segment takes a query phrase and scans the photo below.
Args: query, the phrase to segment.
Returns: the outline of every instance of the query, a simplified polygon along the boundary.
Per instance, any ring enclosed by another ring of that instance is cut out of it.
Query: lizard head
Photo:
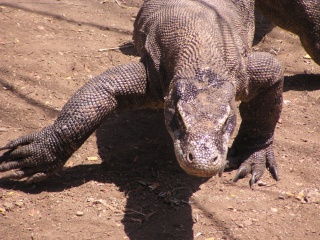
[[[226,81],[222,81],[217,75],[213,75],[212,82],[201,82],[198,78],[194,79],[179,79],[172,82],[169,94],[165,101],[165,118],[167,128],[173,140],[175,152],[178,161],[183,170],[192,175],[203,177],[210,177],[222,173],[226,164],[226,158],[229,139],[236,125],[236,115],[234,109],[234,88],[232,84]]]

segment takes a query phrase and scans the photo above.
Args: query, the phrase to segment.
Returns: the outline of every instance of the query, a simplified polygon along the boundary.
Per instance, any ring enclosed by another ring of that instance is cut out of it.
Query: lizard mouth
[[[182,149],[180,144],[180,140],[176,139],[174,142],[175,154],[178,162],[181,168],[187,173],[194,176],[203,177],[211,177],[217,175],[221,176],[225,168],[226,164],[226,153],[224,154],[216,154],[212,157],[203,158],[195,157],[189,152],[190,153],[187,153]]]

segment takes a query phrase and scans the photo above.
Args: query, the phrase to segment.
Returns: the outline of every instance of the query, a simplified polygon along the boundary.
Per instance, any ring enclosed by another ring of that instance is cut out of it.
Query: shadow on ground
[[[117,32],[122,34],[131,35],[132,33],[131,31],[121,28],[94,23],[85,21],[78,21],[66,16],[47,11],[43,11],[34,9],[30,7],[26,7],[21,5],[22,4],[10,3],[1,3],[2,6],[7,7],[9,8],[23,11],[33,13],[47,17],[51,17],[58,20],[67,22],[68,23],[78,25],[83,25],[96,28],[105,31],[110,31]],[[73,7],[84,7],[87,5],[73,5]]]
[[[312,91],[319,90],[320,88],[320,75],[318,74],[295,74],[297,75],[290,76],[286,76],[284,79],[284,92],[292,90],[297,91]]]
[[[194,221],[190,203],[192,194],[198,190],[200,185],[204,183],[209,179],[193,177],[184,173],[178,165],[174,155],[172,143],[164,124],[163,117],[163,111],[137,111],[111,115],[96,132],[99,154],[105,162],[103,164],[81,165],[69,168],[62,172],[59,177],[54,176],[40,183],[35,187],[31,187],[21,182],[8,181],[0,184],[2,188],[19,190],[32,194],[36,194],[44,191],[53,192],[59,192],[69,188],[77,187],[91,180],[102,183],[115,183],[121,191],[126,193],[127,198],[125,214],[122,221],[129,239],[194,239],[193,226]],[[218,217],[214,217],[214,222],[220,226],[222,231],[228,233],[228,229]],[[136,210],[144,214],[133,214],[132,209]],[[231,232],[228,239],[233,239]]]
[[[259,42],[263,41],[264,37],[269,33],[270,33],[275,26],[273,23],[272,23],[260,13],[260,12],[256,10],[255,13],[255,31],[254,35],[253,46],[257,45]]]

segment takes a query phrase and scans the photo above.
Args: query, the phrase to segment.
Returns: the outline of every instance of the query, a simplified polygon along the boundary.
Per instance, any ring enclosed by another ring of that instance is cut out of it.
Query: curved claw
[[[19,180],[29,176],[35,172],[31,169],[21,169],[23,170],[18,170],[11,172],[11,173],[4,176],[0,178],[1,181],[8,180]]]
[[[251,188],[252,188],[255,183],[259,181],[262,176],[264,172],[264,168],[257,168],[259,169],[254,169],[252,172],[252,176],[249,183]]]
[[[234,176],[233,182],[237,182],[241,177],[240,176],[242,175],[241,171],[238,170],[235,177]]]
[[[276,181],[279,181],[278,171],[277,169],[277,165],[275,160],[273,151],[268,148],[267,151],[267,159],[266,166],[268,170],[272,176]]]
[[[277,166],[269,166],[268,169],[274,180],[275,179],[277,181],[279,181],[279,177],[278,173]]]
[[[5,150],[12,149],[7,145],[3,147],[0,147],[0,151]]]
[[[246,160],[242,162],[242,163],[237,172],[233,180],[235,182],[237,182],[240,178],[244,178],[247,174],[251,173],[253,175],[252,176],[249,182],[251,188],[256,182],[258,182],[264,173],[266,167],[268,169],[274,179],[277,181],[279,180],[278,175],[277,165],[274,156],[272,145],[271,145],[264,149],[258,150],[246,155],[244,154],[241,158]]]
[[[49,176],[62,169],[63,166],[67,160],[75,150],[72,146],[67,145],[63,145],[63,141],[59,140],[60,138],[56,136],[57,132],[53,125],[43,129],[39,132],[23,137],[19,138],[16,140],[12,141],[4,147],[0,148],[1,150],[8,149],[0,157],[0,172],[12,171],[6,175],[0,178],[0,180],[13,179],[22,179],[27,178],[26,183],[38,182],[43,180]]]
[[[9,162],[5,162],[1,164],[0,165],[0,172],[2,172],[7,171],[12,169],[21,168],[25,167],[26,164],[24,162],[18,161],[11,161]]]
[[[50,172],[46,173],[42,172],[35,173],[35,171],[31,169],[24,169],[20,170],[17,170],[10,173],[0,178],[0,181],[13,180],[19,180],[25,178],[27,178],[26,183],[29,184],[39,182],[44,180],[50,176],[54,174],[54,172]]]
[[[254,170],[252,170],[252,167],[248,164],[245,163],[241,165],[241,166],[238,170],[235,177],[234,176],[233,182],[237,182],[239,179],[243,178],[248,174],[251,172],[252,172],[252,176],[249,182],[250,187],[252,188],[253,185],[260,179],[263,174],[264,171],[260,169]]]
[[[29,184],[39,182],[44,180],[50,176],[54,174],[52,173],[48,173],[40,172],[35,174],[34,174],[26,180],[26,183]]]
[[[30,151],[27,146],[23,146],[16,149],[13,149],[9,150],[6,152],[1,156],[0,157],[0,163],[2,163],[6,161],[9,160],[17,160],[22,158],[26,158],[30,156],[31,155]],[[0,170],[2,165],[2,164],[0,166]]]
[[[254,184],[259,180],[257,179],[256,179],[255,175],[252,175],[252,176],[249,182],[250,188],[252,188]]]
[[[10,142],[5,146],[0,148],[0,151],[5,150],[11,150],[9,149],[13,150],[20,146],[26,145],[32,142],[34,137],[32,134],[31,136],[27,136],[19,138],[16,140]]]
[[[245,162],[240,166],[240,167],[237,172],[233,180],[233,182],[237,182],[239,179],[244,178],[250,171],[251,173],[251,166]]]

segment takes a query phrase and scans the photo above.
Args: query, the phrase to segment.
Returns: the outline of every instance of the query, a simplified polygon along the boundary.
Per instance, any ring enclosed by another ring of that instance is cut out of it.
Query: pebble
[[[81,211],[77,211],[76,214],[76,216],[83,216],[84,214],[85,213]]]
[[[253,224],[252,220],[250,219],[248,219],[244,221],[244,225],[247,226],[249,226]]]
[[[280,194],[279,199],[284,199],[296,197],[295,196],[293,193],[289,192],[282,191]]]
[[[91,197],[87,199],[87,202],[94,202],[95,200],[95,199]]]
[[[16,201],[15,204],[17,206],[21,207],[23,204],[24,203],[20,201]]]
[[[305,189],[298,193],[298,196],[297,194],[296,199],[300,200],[302,204],[303,203],[320,203],[320,191],[319,193],[318,189]]]
[[[3,205],[6,210],[9,211],[13,208],[13,204],[9,202],[5,202]]]
[[[278,212],[278,209],[276,208],[271,208],[271,211],[274,213]]]
[[[320,204],[320,193],[317,189],[313,189],[306,192],[306,199],[308,203],[316,203]]]

